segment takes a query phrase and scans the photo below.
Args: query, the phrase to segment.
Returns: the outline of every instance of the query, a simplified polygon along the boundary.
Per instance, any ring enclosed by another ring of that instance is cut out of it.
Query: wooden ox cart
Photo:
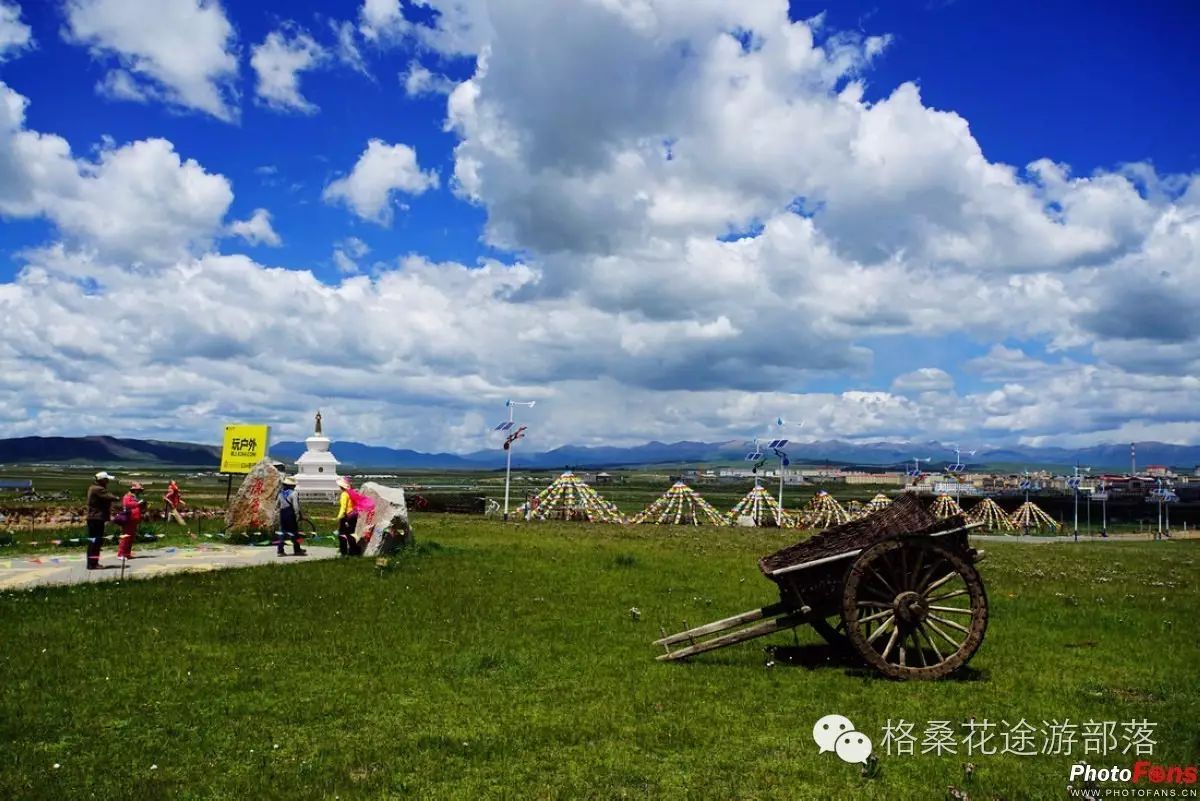
[[[862,518],[829,529],[809,539],[764,557],[758,562],[763,574],[778,586],[780,602],[656,640],[665,650],[658,660],[677,660],[801,625],[809,624],[832,645],[853,652],[885,676],[900,679],[937,679],[965,665],[982,643],[988,622],[988,604],[983,582],[974,565],[983,555],[970,547],[967,531],[975,527],[958,515],[938,521],[915,496],[908,493],[889,506]]]

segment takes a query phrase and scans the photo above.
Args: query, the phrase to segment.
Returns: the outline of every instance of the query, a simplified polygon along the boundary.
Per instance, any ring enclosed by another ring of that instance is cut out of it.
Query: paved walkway
[[[997,534],[977,533],[973,531],[969,533],[970,540],[975,540],[999,542],[1015,542],[1035,544],[1064,543],[1072,543],[1076,541],[1072,533],[1053,536],[1046,536],[1011,534]],[[1107,537],[1101,537],[1097,535],[1086,535],[1081,533],[1078,538],[1078,542],[1154,542],[1153,534],[1114,534]],[[1200,538],[1200,534],[1192,529],[1186,532],[1180,531],[1174,532],[1163,541],[1194,539]]]
[[[168,547],[135,551],[135,558],[126,562],[124,568],[109,548],[102,555],[100,570],[87,570],[83,551],[66,555],[0,556],[0,591],[58,584],[71,584],[151,577],[174,573],[206,571],[271,563],[296,564],[312,560],[338,557],[337,549],[307,545],[308,556],[277,557],[274,547],[220,545],[200,545],[193,547]]]

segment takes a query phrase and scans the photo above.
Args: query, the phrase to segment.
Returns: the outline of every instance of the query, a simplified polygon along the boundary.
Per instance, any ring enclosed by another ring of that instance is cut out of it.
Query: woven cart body
[[[954,532],[938,537],[943,543],[966,553],[970,548],[965,529],[966,522],[960,515],[938,520],[921,503],[915,495],[907,494],[886,507],[861,518],[827,529],[809,539],[784,548],[760,559],[759,566],[764,575],[778,585],[781,602],[793,608],[811,607],[815,616],[824,618],[836,615],[841,608],[845,577],[854,556],[883,541],[899,537],[936,535],[940,532]]]

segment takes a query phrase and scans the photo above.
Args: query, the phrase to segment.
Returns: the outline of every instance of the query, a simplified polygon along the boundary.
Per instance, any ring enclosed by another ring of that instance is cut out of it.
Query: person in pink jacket
[[[118,543],[117,558],[133,559],[132,547],[137,535],[142,513],[146,503],[141,497],[144,488],[136,482],[130,486],[129,490],[123,497],[121,503],[123,515],[122,530]]]

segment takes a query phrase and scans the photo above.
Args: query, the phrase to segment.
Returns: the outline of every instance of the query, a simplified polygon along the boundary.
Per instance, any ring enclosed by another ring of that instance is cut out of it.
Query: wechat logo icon
[[[813,737],[819,748],[819,753],[833,752],[846,763],[866,763],[873,750],[872,742],[866,734],[856,731],[853,723],[846,716],[831,714],[821,718],[813,727]]]

